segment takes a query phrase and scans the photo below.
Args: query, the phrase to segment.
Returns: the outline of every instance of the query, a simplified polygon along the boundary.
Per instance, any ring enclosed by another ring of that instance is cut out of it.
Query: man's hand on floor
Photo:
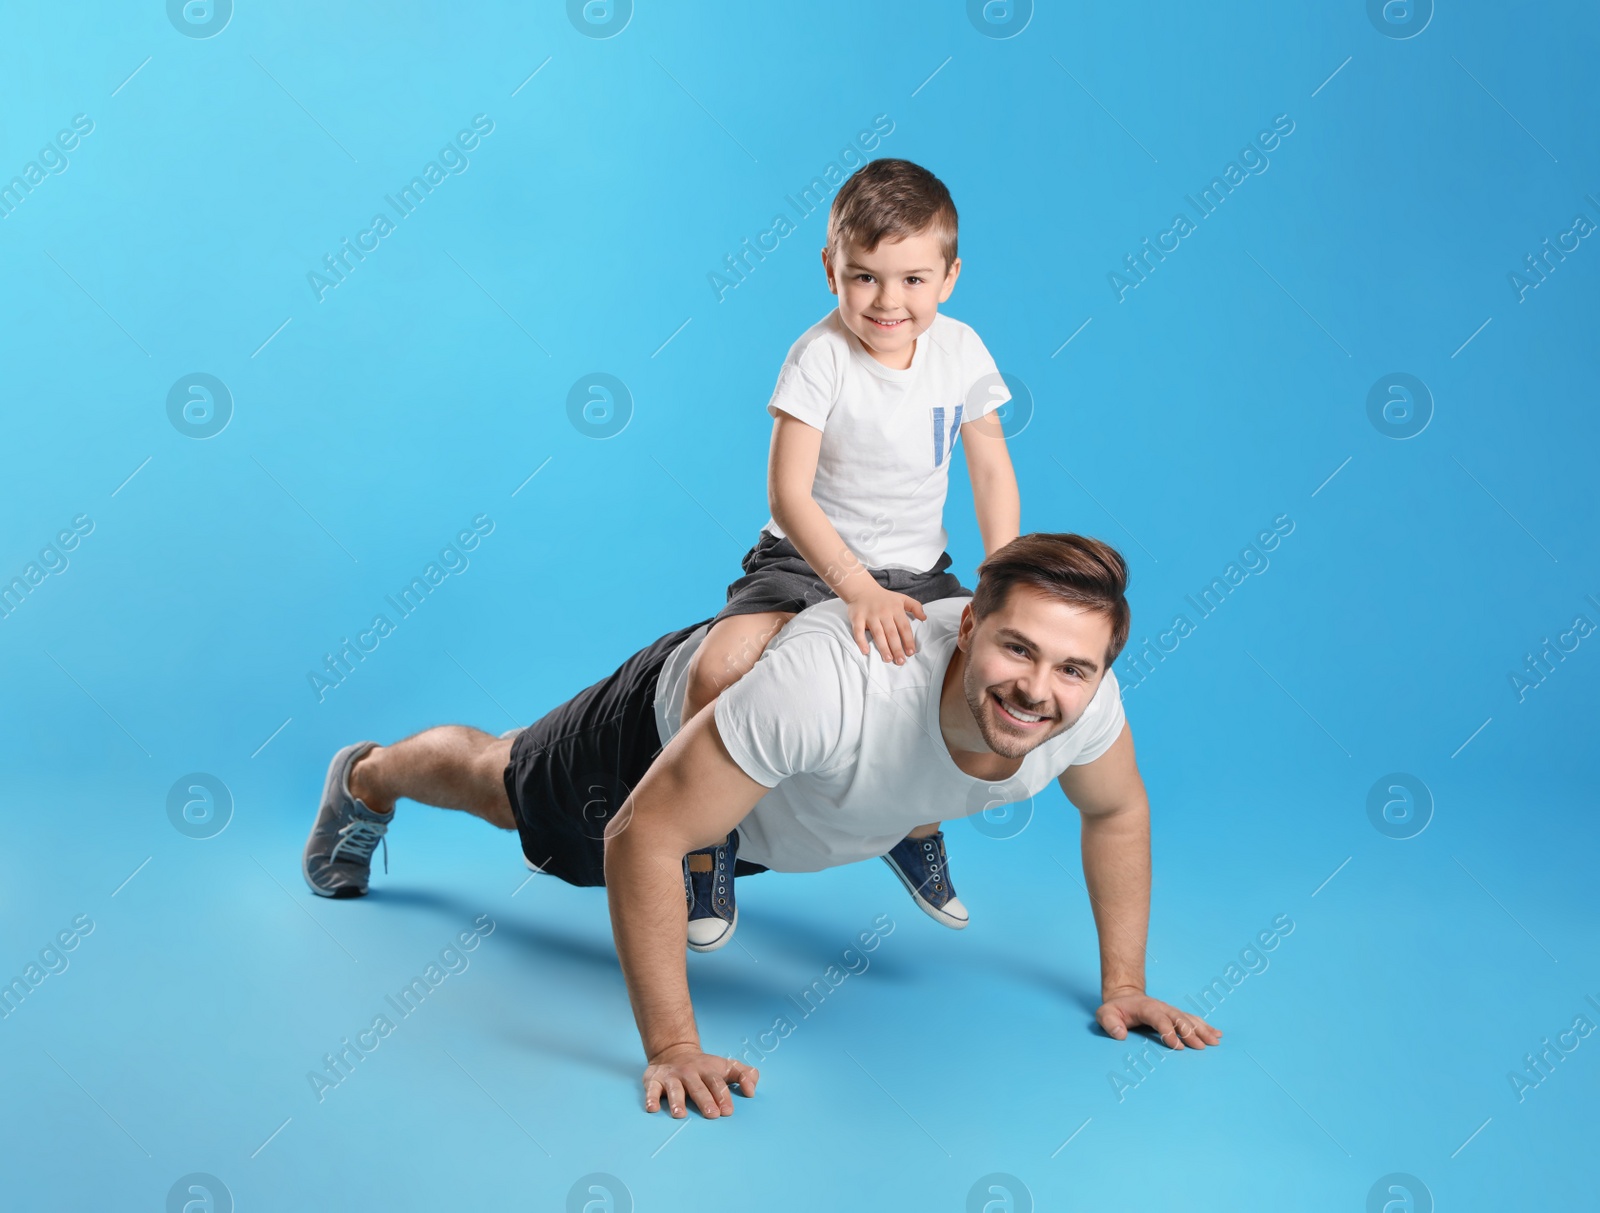
[[[650,1113],[658,1112],[664,1097],[672,1118],[686,1117],[686,1096],[692,1099],[705,1117],[710,1119],[734,1113],[731,1087],[736,1085],[744,1097],[754,1094],[759,1075],[757,1068],[729,1058],[705,1053],[692,1046],[683,1046],[664,1053],[649,1064],[644,1072],[645,1110]]]
[[[1179,1050],[1188,1047],[1199,1049],[1219,1044],[1222,1032],[1198,1016],[1183,1012],[1169,1004],[1141,993],[1127,993],[1109,997],[1097,1011],[1096,1018],[1102,1028],[1114,1039],[1121,1040],[1126,1038],[1130,1029],[1141,1025],[1153,1028],[1168,1047]]]

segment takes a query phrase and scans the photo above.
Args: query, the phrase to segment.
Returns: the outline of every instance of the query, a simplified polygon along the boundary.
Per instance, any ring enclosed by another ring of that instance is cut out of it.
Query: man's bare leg
[[[374,747],[353,764],[347,777],[351,794],[377,814],[391,813],[397,800],[405,797],[431,806],[468,812],[502,829],[513,830],[516,825],[502,779],[514,738],[503,739],[468,726],[446,725],[427,729],[392,745]]]

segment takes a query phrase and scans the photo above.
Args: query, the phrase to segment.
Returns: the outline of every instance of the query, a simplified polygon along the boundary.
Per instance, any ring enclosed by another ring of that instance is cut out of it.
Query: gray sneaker
[[[349,793],[348,772],[355,761],[378,744],[367,740],[341,749],[330,764],[319,813],[306,844],[303,860],[303,875],[313,892],[324,897],[345,898],[364,896],[368,891],[372,851],[383,838],[394,813],[377,814]],[[384,840],[385,869],[387,873],[387,848]]]

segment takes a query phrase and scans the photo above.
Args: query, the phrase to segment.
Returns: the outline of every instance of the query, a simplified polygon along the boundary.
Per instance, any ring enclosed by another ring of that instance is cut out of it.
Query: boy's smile
[[[874,359],[890,369],[906,370],[912,363],[917,338],[933,324],[939,305],[949,298],[961,269],[958,256],[946,272],[938,238],[931,230],[902,239],[885,239],[870,253],[852,244],[843,250],[837,272],[824,247],[822,257],[830,292],[838,296],[841,319]]]

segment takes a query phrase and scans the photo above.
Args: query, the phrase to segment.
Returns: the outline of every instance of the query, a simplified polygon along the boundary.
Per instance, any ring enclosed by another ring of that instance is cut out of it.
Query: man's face
[[[883,240],[871,254],[854,245],[842,249],[838,265],[830,263],[826,248],[822,255],[830,291],[838,296],[842,320],[878,362],[898,370],[910,366],[915,339],[930,327],[937,315],[938,305],[949,298],[961,269],[958,257],[946,272],[938,240],[930,231],[900,240]]]
[[[957,644],[967,656],[963,679],[964,696],[985,743],[997,755],[1018,760],[1050,738],[1070,728],[1086,710],[1103,677],[1112,628],[1108,615],[1068,604],[1025,586],[1014,586],[1003,606],[979,622],[968,605],[964,610]]]

